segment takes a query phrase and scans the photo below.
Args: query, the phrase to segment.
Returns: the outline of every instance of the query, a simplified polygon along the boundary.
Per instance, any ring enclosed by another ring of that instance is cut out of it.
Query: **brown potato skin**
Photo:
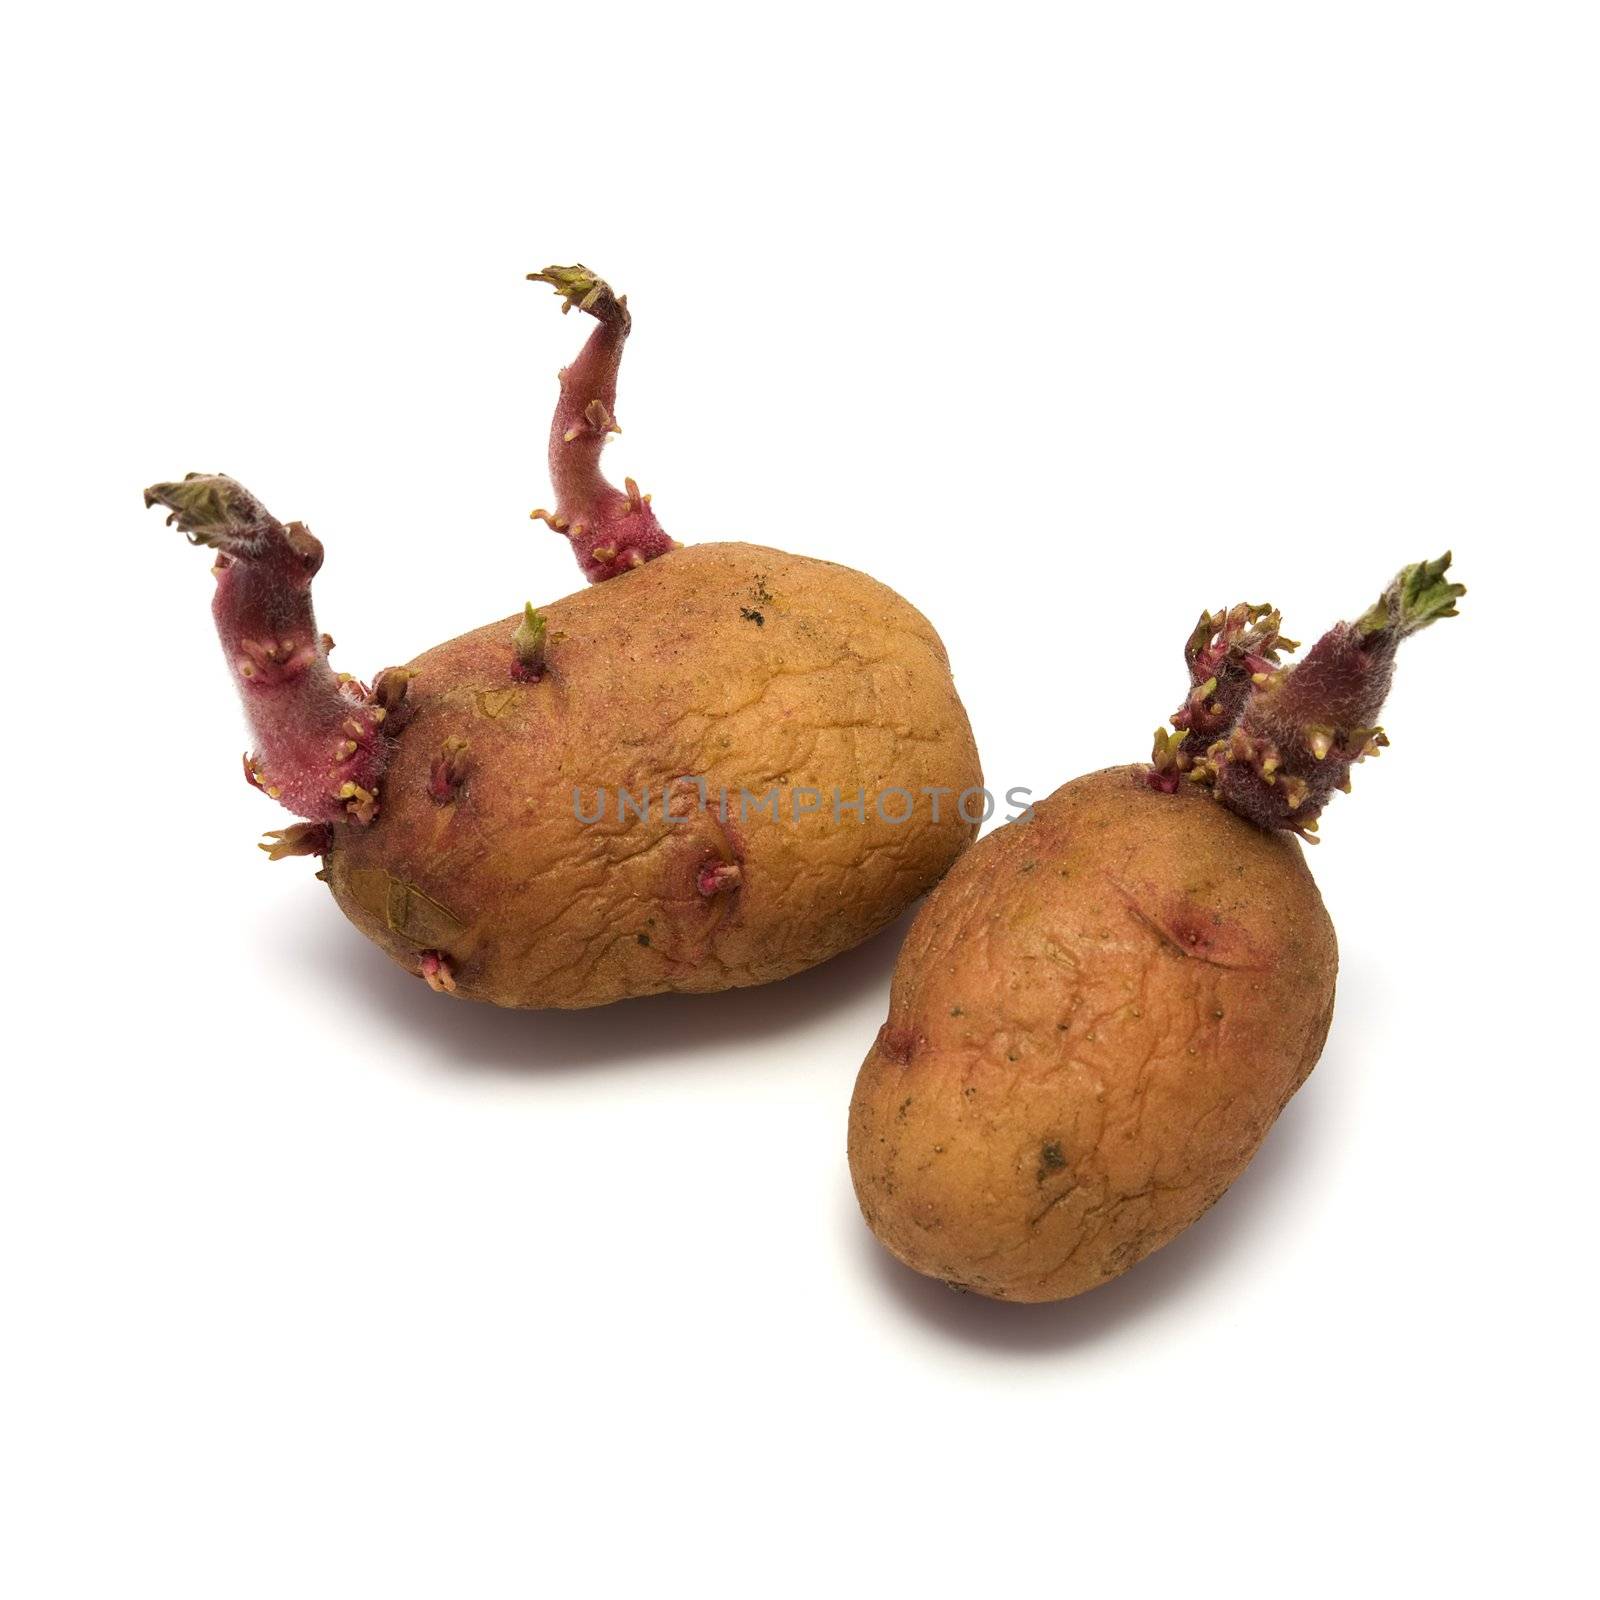
[[[1015,1301],[1062,1300],[1112,1279],[1196,1220],[1243,1170],[1283,1107],[1317,1062],[1331,1018],[1337,966],[1335,935],[1297,839],[1256,829],[1192,787],[1162,796],[1142,783],[1143,768],[1119,767],[1076,779],[1036,806],[1033,819],[999,828],[964,855],[918,914],[897,964],[887,1021],[859,1073],[849,1117],[849,1162],[859,1203],[877,1237],[905,1264],[964,1290]]]
[[[876,817],[870,800],[884,786],[968,788],[982,783],[975,745],[940,640],[925,618],[893,591],[852,569],[744,543],[690,545],[547,607],[548,669],[535,684],[513,679],[512,616],[417,657],[397,748],[380,788],[380,815],[369,829],[342,828],[325,870],[340,908],[395,959],[415,972],[424,950],[445,955],[459,995],[519,1008],[579,1008],[662,991],[712,991],[781,979],[848,949],[884,926],[940,878],[977,832],[946,798],[937,824],[925,799],[911,822],[894,827]],[[773,784],[822,790],[824,810],[794,822],[738,812],[740,786],[759,797]],[[592,813],[597,791],[652,791],[651,819],[581,823],[574,814],[573,789]],[[429,795],[429,769],[448,736],[467,740],[465,782],[456,798],[441,804]],[[680,824],[660,820],[661,787],[689,774],[706,780],[711,806]],[[740,887],[707,897],[695,885],[702,864],[738,860]],[[832,788],[868,794],[866,822],[831,818]],[[727,823],[716,817],[720,787],[731,790]]]

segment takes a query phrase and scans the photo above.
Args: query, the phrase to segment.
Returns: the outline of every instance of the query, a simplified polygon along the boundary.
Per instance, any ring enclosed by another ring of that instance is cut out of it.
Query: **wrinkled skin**
[[[447,962],[456,994],[514,1007],[584,1007],[660,991],[711,991],[781,979],[849,948],[883,927],[943,875],[976,833],[947,796],[936,824],[924,799],[912,821],[893,827],[873,814],[872,795],[890,785],[965,789],[982,783],[975,747],[937,634],[917,611],[882,584],[844,567],[742,543],[691,545],[546,607],[546,663],[537,682],[517,681],[511,641],[516,617],[484,627],[419,656],[373,825],[338,829],[325,869],[341,909],[396,960],[415,973],[435,952]],[[793,822],[737,812],[741,785],[759,796],[772,785],[815,788],[830,796],[822,811]],[[591,815],[600,789],[638,791],[651,789],[652,818],[582,824],[574,814],[574,787]],[[711,800],[703,813],[689,784],[676,786],[688,819],[665,824],[658,813],[662,786],[688,775],[705,779]],[[868,794],[866,822],[830,815],[833,788]],[[441,785],[437,758],[447,739],[465,740],[453,771]],[[732,791],[727,823],[716,818],[717,789]],[[736,882],[719,887],[716,868],[737,865]]]
[[[1116,1276],[1194,1222],[1241,1172],[1320,1054],[1331,1018],[1337,963],[1334,932],[1296,839],[1260,831],[1189,785],[1170,795],[1151,790],[1141,767],[1107,769],[1068,784],[1035,808],[1034,819],[1000,828],[966,854],[926,903],[909,934],[894,977],[889,1018],[862,1067],[851,1106],[848,1159],[866,1221],[894,1255],[916,1270],[989,1297],[1023,1301],[1063,1300]]]

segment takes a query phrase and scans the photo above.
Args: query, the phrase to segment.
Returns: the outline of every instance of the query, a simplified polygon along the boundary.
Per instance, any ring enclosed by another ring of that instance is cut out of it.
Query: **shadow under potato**
[[[285,946],[305,970],[305,984],[336,992],[339,1005],[360,1005],[432,1064],[463,1070],[530,1071],[616,1066],[654,1058],[667,1070],[676,1059],[745,1044],[755,1051],[765,1039],[811,1024],[876,990],[887,1000],[888,982],[915,908],[862,944],[798,975],[773,983],[706,994],[658,994],[575,1011],[517,1011],[436,994],[353,932],[330,902]],[[866,1053],[877,1020],[865,1027],[859,1053]]]
[[[297,937],[277,943],[303,971],[303,982],[329,992],[341,1005],[356,1004],[434,1066],[460,1071],[521,1072],[654,1065],[669,1071],[677,1061],[734,1046],[743,1071],[766,1039],[806,1027],[876,993],[886,1006],[888,984],[915,907],[872,939],[813,969],[774,984],[710,994],[650,996],[581,1011],[514,1011],[436,994],[358,937],[330,903],[313,912],[296,910]],[[1227,1261],[1275,1233],[1285,1247],[1296,1188],[1328,1177],[1319,1135],[1347,1124],[1330,1103],[1342,1092],[1354,1093],[1354,1062],[1340,1044],[1337,1014],[1328,1049],[1312,1077],[1283,1113],[1251,1163],[1215,1206],[1173,1241],[1106,1285],[1068,1300],[1043,1304],[1009,1304],[954,1290],[903,1265],[881,1246],[864,1223],[847,1184],[836,1224],[854,1235],[861,1271],[901,1312],[960,1345],[1014,1355],[1042,1355],[1088,1345],[1200,1289]],[[1359,991],[1382,976],[1347,960],[1341,974],[1341,1010],[1360,1014]],[[881,1013],[876,1006],[859,1042],[864,1054]]]

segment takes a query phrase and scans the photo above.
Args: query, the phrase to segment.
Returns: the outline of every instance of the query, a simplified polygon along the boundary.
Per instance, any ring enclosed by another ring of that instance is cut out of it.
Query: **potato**
[[[1318,1059],[1331,1021],[1337,966],[1335,935],[1298,843],[1314,837],[1332,792],[1348,789],[1353,768],[1389,743],[1377,722],[1403,640],[1456,613],[1464,587],[1449,580],[1450,554],[1403,568],[1366,612],[1325,632],[1296,666],[1279,661],[1294,648],[1272,606],[1243,604],[1202,614],[1183,648],[1191,686],[1168,731],[1157,730],[1152,765],[1110,769],[1077,780],[973,849],[929,899],[908,937],[894,977],[889,1018],[860,1072],[851,1109],[848,1158],[867,1223],[896,1255],[915,1269],[1000,1300],[1065,1299],[1114,1277],[1185,1229],[1225,1192]]]
[[[593,589],[471,632],[365,683],[332,669],[310,595],[324,547],[301,522],[283,523],[231,476],[197,473],[152,485],[145,493],[193,543],[215,550],[212,615],[252,733],[245,778],[303,820],[267,835],[269,856],[319,855],[338,903],[359,927],[434,989],[514,1007],[585,1007],[667,990],[710,991],[780,979],[847,949],[887,924],[940,877],[976,834],[978,758],[941,641],[917,610],[880,583],[844,566],[738,542],[684,547],[663,528],[652,499],[630,476],[619,489],[602,472],[602,454],[614,434],[621,356],[634,324],[626,300],[583,265],[530,274],[594,322],[582,349],[561,373],[547,451],[555,507],[531,513],[568,542]]]
[[[1211,1206],[1241,1171],[1319,1056],[1331,1018],[1337,963],[1335,935],[1296,838],[1255,828],[1191,785],[1167,795],[1148,787],[1145,768],[1117,767],[1076,780],[970,849],[916,917],[895,972],[888,1018],[860,1072],[849,1116],[849,1162],[858,1200],[871,1229],[905,1264],[963,1289],[1016,1302],[1058,1300],[1097,1286],[1167,1242]]]
[[[398,961],[415,971],[426,951],[444,956],[457,994],[520,1007],[582,1007],[664,990],[715,990],[779,979],[848,949],[883,926],[940,878],[977,831],[958,811],[958,794],[982,783],[976,751],[939,639],[922,615],[887,587],[844,567],[739,542],[689,546],[546,607],[547,670],[535,683],[509,677],[511,618],[430,650],[413,662],[404,724],[382,784],[382,810],[370,827],[338,829],[325,872],[342,910]],[[461,741],[459,783],[441,800],[432,770],[450,741]],[[875,803],[892,786],[917,795],[916,817],[896,825],[904,800]],[[923,786],[948,790],[935,822]],[[780,791],[780,820],[758,804],[774,786]],[[666,821],[660,802],[665,789],[683,815]],[[650,794],[649,822],[637,816],[642,793]],[[633,801],[623,821],[617,795],[625,789]]]

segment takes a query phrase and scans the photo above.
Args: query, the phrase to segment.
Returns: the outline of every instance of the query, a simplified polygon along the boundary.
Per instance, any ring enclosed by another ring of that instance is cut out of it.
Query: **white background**
[[[1596,33],[1584,5],[1100,6],[55,6],[10,23],[5,88],[7,471],[7,1060],[0,1117],[0,1587],[22,1597],[715,1594],[1576,1593],[1592,1473],[1594,661],[1597,382]],[[327,543],[318,607],[348,670],[369,671],[578,581],[564,544],[533,523],[555,372],[586,331],[523,272],[581,258],[629,293],[635,317],[610,468],[637,476],[679,538],[745,537],[862,566],[902,591],[943,630],[993,785],[1048,790],[1085,769],[1138,758],[1184,689],[1180,647],[1200,607],[1270,598],[1302,640],[1366,605],[1397,566],[1454,547],[1464,613],[1408,645],[1385,720],[1395,743],[1328,812],[1313,863],[1344,947],[1338,1011],[1325,1058],[1234,1192],[1177,1244],[1084,1300],[1029,1309],[958,1297],[891,1264],[855,1214],[843,1149],[850,1083],[882,1014],[898,933],[783,986],[566,1016],[504,1014],[438,999],[362,943],[300,861],[269,867],[253,840],[285,819],[240,781],[241,722],[210,631],[208,562],[138,504],[142,484],[195,469],[231,471]]]

